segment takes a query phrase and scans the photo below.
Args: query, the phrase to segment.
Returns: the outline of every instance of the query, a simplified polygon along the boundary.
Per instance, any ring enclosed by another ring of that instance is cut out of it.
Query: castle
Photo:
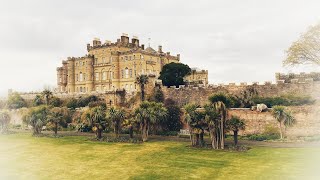
[[[122,90],[124,89],[127,92],[134,92],[140,90],[135,83],[136,76],[143,74],[153,77],[157,79],[159,76],[163,66],[169,63],[180,63],[180,54],[174,56],[167,52],[162,52],[162,46],[159,46],[157,51],[150,47],[145,48],[144,44],[139,45],[139,38],[134,35],[130,42],[127,34],[122,34],[121,38],[116,41],[117,42],[106,41],[102,44],[99,38],[94,39],[92,45],[87,44],[87,48],[88,54],[82,57],[70,57],[66,60],[62,61],[62,67],[57,67],[58,92],[71,93],[86,93],[97,92],[101,93],[109,91]],[[193,69],[191,75],[185,78],[188,83],[194,83],[206,85],[208,84],[208,71]]]

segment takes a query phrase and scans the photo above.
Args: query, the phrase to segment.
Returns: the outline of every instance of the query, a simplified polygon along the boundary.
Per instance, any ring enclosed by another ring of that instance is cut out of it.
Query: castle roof
[[[149,47],[144,50],[147,52],[152,53],[156,53],[158,52],[153,49],[154,48]]]

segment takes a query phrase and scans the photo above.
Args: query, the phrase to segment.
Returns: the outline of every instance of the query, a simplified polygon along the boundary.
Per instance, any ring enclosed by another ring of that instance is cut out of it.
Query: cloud
[[[11,0],[2,3],[0,7],[0,22],[2,26],[0,30],[0,86],[0,95],[6,93],[8,88],[12,88],[23,91],[27,91],[41,89],[44,84],[56,84],[56,78],[55,68],[60,65],[61,61],[69,56],[81,56],[86,54],[86,43],[90,42],[94,37],[99,37],[103,40],[110,40],[115,41],[124,32],[134,35],[138,35],[142,43],[148,44],[148,38],[151,38],[151,45],[155,48],[161,44],[164,50],[175,54],[180,53],[183,63],[209,70],[209,79],[211,83],[224,82],[256,81],[273,80],[275,71],[290,71],[281,67],[285,49],[310,25],[319,21],[320,13],[318,9],[320,2],[315,0],[306,1],[300,0],[266,0],[258,1],[252,0],[234,1],[228,0],[222,1],[218,0],[188,1],[182,0],[172,1],[168,0],[156,1],[139,0],[133,1],[104,1],[100,0],[90,1],[86,0],[72,1],[54,0],[56,1],[42,0],[23,1]]]

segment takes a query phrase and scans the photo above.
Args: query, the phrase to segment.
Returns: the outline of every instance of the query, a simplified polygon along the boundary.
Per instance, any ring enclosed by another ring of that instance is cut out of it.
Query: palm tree
[[[121,130],[121,126],[123,121],[125,118],[125,111],[122,109],[120,109],[118,110],[112,107],[108,110],[107,109],[106,117],[110,122],[111,120],[112,125],[114,129],[114,133],[116,138],[118,138]]]
[[[67,108],[53,107],[55,108],[50,109],[48,116],[47,115],[48,122],[52,123],[54,126],[53,131],[54,129],[54,134],[57,135],[58,128],[59,124],[64,123],[69,113]]]
[[[89,109],[83,113],[82,112],[81,118],[81,122],[82,120],[84,125],[85,124],[92,127],[92,130],[95,132],[97,140],[102,138],[102,132],[105,128],[107,124],[105,110],[106,109],[102,106],[97,106],[90,109]]]
[[[148,82],[148,78],[149,79],[147,75],[142,75],[144,74],[137,76],[136,79],[135,83],[139,85],[140,86],[141,96],[141,101],[143,102],[145,99],[145,86]]]
[[[41,93],[43,97],[44,97],[46,101],[46,105],[49,105],[50,97],[51,99],[53,95],[52,91],[48,90],[50,89],[46,89]]]
[[[142,139],[144,142],[148,140],[148,133],[150,128],[150,124],[153,124],[158,122],[162,120],[166,117],[167,113],[167,111],[165,107],[164,107],[162,103],[150,102],[145,101],[140,104],[139,109],[138,107],[135,111],[135,118],[140,125],[141,130],[142,134]]]
[[[287,127],[291,126],[296,123],[296,119],[293,116],[291,112],[286,110],[284,106],[273,106],[272,109],[272,114],[274,118],[278,121],[280,130],[280,138],[283,139],[283,130],[282,126],[283,124],[286,128]]]
[[[238,142],[238,131],[240,130],[244,130],[245,128],[245,124],[244,120],[239,118],[240,117],[234,116],[232,116],[230,120],[227,121],[227,129],[232,130],[234,134],[234,145],[237,146]]]
[[[193,146],[197,146],[201,145],[201,147],[204,143],[203,136],[204,130],[203,125],[204,114],[198,111],[197,109],[197,105],[193,104],[188,104],[184,107],[186,112],[185,122],[188,124],[189,128],[191,145]]]
[[[41,95],[36,95],[33,101],[34,106],[38,106],[42,104],[43,104],[42,98]]]
[[[210,134],[211,140],[211,144],[213,149],[224,149],[225,137],[226,120],[227,114],[227,109],[225,105],[222,101],[219,100],[215,101],[211,104],[205,106],[205,113],[204,111],[205,117],[204,119],[205,121]]]
[[[38,106],[40,107],[36,107],[29,109],[29,110],[24,116],[23,118],[26,123],[27,124],[32,126],[33,130],[33,135],[35,135],[40,134],[44,125],[46,124],[47,120],[48,110],[47,106]]]
[[[215,149],[218,147],[217,143],[218,141],[217,134],[219,118],[220,117],[219,114],[213,105],[206,105],[205,107],[204,105],[205,111],[205,121],[207,124],[207,125],[209,132],[210,135],[212,148]]]

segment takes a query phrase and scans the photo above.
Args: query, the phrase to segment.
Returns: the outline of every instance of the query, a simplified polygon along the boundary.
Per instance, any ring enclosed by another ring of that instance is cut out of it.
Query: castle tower
[[[93,56],[88,56],[87,59],[87,73],[88,77],[87,75],[86,85],[88,89],[88,92],[92,92],[94,89],[94,73],[93,60]]]
[[[63,85],[62,82],[63,84],[62,80],[63,76],[62,78],[63,74],[62,75],[63,68],[62,67],[58,67],[57,70],[57,79],[58,91],[60,92],[64,91],[61,89],[63,89]]]
[[[76,59],[72,58],[68,58],[67,63],[68,61],[68,79],[69,77],[68,82],[69,82],[67,86],[67,91],[70,93],[74,93],[75,91],[75,64],[74,60]]]

